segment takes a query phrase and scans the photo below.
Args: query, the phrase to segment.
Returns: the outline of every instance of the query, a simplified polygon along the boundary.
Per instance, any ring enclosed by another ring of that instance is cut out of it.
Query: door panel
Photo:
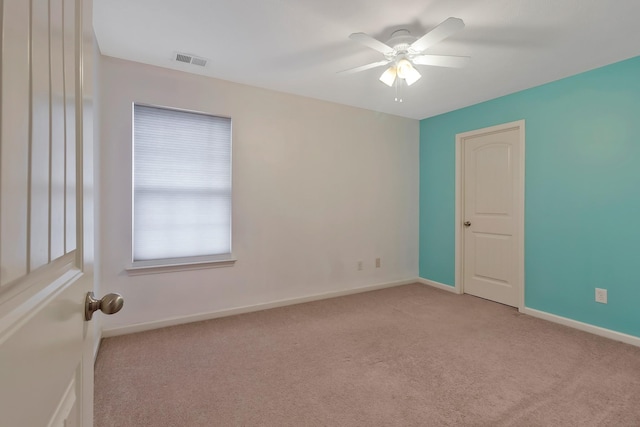
[[[80,375],[81,370],[77,369],[77,374],[73,379],[67,388],[59,405],[55,412],[49,427],[81,427],[81,416],[80,409],[78,404],[77,391],[79,389]]]
[[[4,319],[5,323],[0,328],[0,363],[2,367],[0,393],[0,406],[2,410],[2,425],[11,426],[47,426],[62,402],[69,383],[78,381],[77,374],[82,361],[83,327],[82,286],[77,286],[83,274],[76,269],[70,268],[73,262],[72,257],[64,268],[69,270],[39,292],[24,301]],[[12,330],[12,325],[19,326]]]
[[[13,16],[13,20],[5,22],[2,28],[5,37],[11,43],[3,42],[2,49],[2,58],[12,57],[12,66],[0,66],[1,77],[0,88],[1,99],[0,110],[1,144],[0,157],[0,256],[0,294],[9,284],[27,274],[27,259],[28,175],[25,171],[29,161],[29,145],[18,142],[27,140],[29,125],[29,97],[24,95],[29,93],[29,42],[30,30],[28,25],[29,17],[29,2],[17,0],[5,0],[3,6],[5,15]]]
[[[473,233],[472,240],[473,238],[472,246],[474,254],[474,272],[476,277],[486,280],[501,283],[508,284],[511,276],[511,269],[509,263],[502,260],[508,260],[513,246],[511,237],[504,235],[480,233]]]
[[[29,244],[30,266],[31,271],[45,265],[50,261],[49,254],[49,212],[50,200],[49,196],[50,152],[50,108],[49,104],[50,88],[49,70],[50,58],[48,1],[38,0],[33,0],[31,10],[32,19],[31,36],[31,88],[32,92],[31,105],[32,122],[31,129],[31,135],[25,135],[23,141],[27,141],[31,144],[29,171],[31,181],[30,186],[29,226],[30,238]],[[10,63],[3,61],[3,67],[9,67]],[[5,23],[9,19],[5,14]],[[23,23],[27,28],[29,23]],[[3,122],[3,126],[10,125]]]
[[[473,149],[472,159],[473,163],[471,172],[476,178],[469,184],[474,186],[475,197],[470,202],[476,205],[472,208],[478,215],[509,216],[511,212],[511,173],[510,166],[511,146],[507,144],[492,143],[485,145],[481,145]]]
[[[467,222],[463,232],[463,288],[464,292],[512,306],[518,306],[521,285],[519,281],[520,273],[519,249],[520,239],[518,227],[519,203],[519,183],[520,129],[516,127],[499,131],[481,132],[473,133],[462,138],[463,152],[463,221]]]
[[[84,321],[84,303],[86,292],[93,290],[92,129],[90,104],[91,62],[83,60],[84,55],[92,55],[91,0],[0,0],[1,59],[0,66],[0,122],[2,138],[0,142],[0,304],[0,424],[10,426],[92,426],[93,364],[93,326]]]
[[[51,126],[50,143],[50,173],[49,182],[50,204],[50,260],[54,260],[65,254],[65,190],[66,163],[65,142],[65,100],[64,73],[63,20],[62,0],[49,0],[50,17],[49,21],[50,61],[50,80],[51,84],[50,101]]]
[[[76,48],[75,20],[77,14],[75,6],[75,0],[64,0],[64,82],[65,104],[65,140],[66,162],[68,166],[76,164],[76,106],[76,56],[75,52]],[[66,168],[65,185],[65,218],[66,222],[65,254],[75,250],[77,246],[76,241],[76,170],[72,168]]]

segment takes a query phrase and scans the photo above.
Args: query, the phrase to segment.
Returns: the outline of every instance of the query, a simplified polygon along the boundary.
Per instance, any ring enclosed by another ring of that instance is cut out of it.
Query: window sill
[[[125,269],[128,275],[139,275],[156,274],[173,272],[184,271],[213,268],[230,267],[234,265],[237,260],[232,258],[227,259],[191,262],[168,264],[144,265],[130,265]]]

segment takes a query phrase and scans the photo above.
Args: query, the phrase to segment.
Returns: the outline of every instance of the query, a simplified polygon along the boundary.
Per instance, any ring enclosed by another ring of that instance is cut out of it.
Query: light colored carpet
[[[95,427],[156,426],[628,426],[640,426],[640,349],[517,313],[515,309],[466,295],[460,296],[416,284],[118,337],[104,340],[95,366]]]

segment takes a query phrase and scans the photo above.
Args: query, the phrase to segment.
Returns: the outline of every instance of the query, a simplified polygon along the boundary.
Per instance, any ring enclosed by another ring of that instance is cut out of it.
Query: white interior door
[[[0,20],[2,43],[0,70],[0,130],[0,426],[91,426],[93,414],[93,324],[84,321],[84,301],[86,293],[93,289],[92,131],[91,90],[93,33],[91,27],[91,0],[0,0]]]
[[[520,306],[523,283],[523,217],[522,204],[523,196],[524,122],[510,124],[466,133],[458,136],[462,158],[462,189],[460,227],[462,239],[462,288],[464,292],[515,307]]]

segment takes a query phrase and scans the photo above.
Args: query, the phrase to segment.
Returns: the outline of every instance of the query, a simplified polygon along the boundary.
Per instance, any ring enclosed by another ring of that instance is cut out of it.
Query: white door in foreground
[[[521,241],[522,237],[521,204],[522,192],[521,179],[521,152],[523,145],[521,128],[524,124],[518,121],[519,125],[497,127],[467,133],[459,137],[463,155],[462,164],[462,224],[457,225],[462,228],[463,251],[462,274],[464,292],[511,306],[518,307],[522,290],[521,278],[522,260]]]
[[[93,324],[84,320],[84,303],[87,292],[93,290],[92,124],[91,89],[93,32],[91,26],[91,0],[0,0],[1,51],[0,128],[0,425],[15,427],[77,426],[90,427],[93,423]]]

